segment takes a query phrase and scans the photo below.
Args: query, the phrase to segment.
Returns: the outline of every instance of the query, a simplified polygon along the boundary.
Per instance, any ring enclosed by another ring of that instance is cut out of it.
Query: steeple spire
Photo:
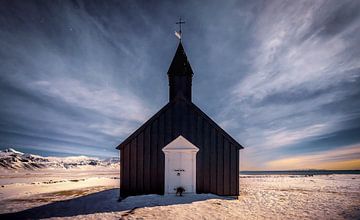
[[[178,47],[176,51],[175,55],[170,66],[167,74],[170,75],[193,75],[193,72],[189,62],[188,61],[185,51],[181,42],[179,42]]]
[[[169,92],[170,92],[169,96],[170,102],[176,98],[183,98],[189,101],[191,101],[192,86],[192,82],[193,72],[189,62],[188,61],[186,54],[181,41],[180,41],[174,57],[167,73],[169,81]]]

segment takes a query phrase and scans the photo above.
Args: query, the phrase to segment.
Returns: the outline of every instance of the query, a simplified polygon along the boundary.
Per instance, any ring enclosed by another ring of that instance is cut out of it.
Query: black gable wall
[[[126,197],[131,195],[148,194],[164,194],[164,184],[165,156],[161,149],[181,134],[183,136],[199,148],[196,161],[196,173],[197,177],[196,182],[197,193],[212,193],[220,195],[239,195],[239,149],[243,148],[192,103],[184,100],[178,99],[168,104],[119,146],[120,148],[121,169],[120,190],[121,197]]]

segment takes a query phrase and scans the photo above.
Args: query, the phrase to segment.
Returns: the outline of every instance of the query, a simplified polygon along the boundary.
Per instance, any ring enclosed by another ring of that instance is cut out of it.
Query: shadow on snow
[[[119,192],[119,189],[110,189],[77,198],[55,202],[37,207],[31,208],[23,211],[11,213],[1,214],[0,219],[35,219],[55,217],[67,217],[99,213],[113,212],[130,211],[138,208],[182,204],[187,204],[198,201],[202,201],[210,199],[223,199],[230,200],[235,198],[229,197],[223,197],[211,194],[204,194],[188,195],[186,194],[182,197],[178,197],[174,195],[168,195],[164,196],[158,195],[150,195],[132,196],[125,199],[120,202],[117,201]]]

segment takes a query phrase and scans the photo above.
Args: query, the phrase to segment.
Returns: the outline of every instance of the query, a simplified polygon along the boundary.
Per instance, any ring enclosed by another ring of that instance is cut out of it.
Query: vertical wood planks
[[[231,179],[231,184],[230,182],[231,190],[231,195],[236,195],[236,189],[237,191],[236,183],[237,185],[236,179],[237,177],[236,172],[237,174],[236,165],[236,155],[237,151],[236,147],[232,144],[230,144],[231,160],[230,165],[231,175],[230,173]]]
[[[137,138],[137,178],[137,190],[141,195],[144,191],[144,133],[140,133]]]
[[[164,153],[162,150],[162,149],[165,145],[164,146],[165,134],[165,130],[164,132],[165,124],[165,115],[161,115],[159,118],[159,123],[158,138],[158,142],[157,157],[158,161],[157,176],[157,191],[159,194],[163,194],[164,192],[164,182],[165,158]]]
[[[230,189],[230,180],[231,182],[230,175],[230,163],[231,159],[229,146],[229,142],[225,139],[224,140],[224,156],[223,154],[224,162],[223,174],[224,176],[223,180],[224,182],[224,195],[230,195],[231,190]]]
[[[203,120],[198,115],[197,117],[196,124],[197,122],[196,131],[197,131],[196,138],[196,143],[195,143],[199,149],[196,156],[197,157],[196,162],[196,171],[197,169],[196,178],[197,191],[199,194],[203,188],[203,175],[202,156],[203,152],[202,147],[202,142]]]
[[[239,150],[237,149],[235,149],[236,153],[236,195],[239,195],[239,165],[240,167],[239,162]]]
[[[213,128],[211,128],[210,145],[211,145],[210,158],[211,163],[210,164],[210,192],[212,193],[216,193],[217,191],[217,150],[216,139],[217,141],[216,134],[216,130]]]
[[[124,152],[125,151],[121,150],[119,152],[120,156],[119,154],[120,158],[120,196],[122,196],[121,190],[123,187],[124,171],[124,165],[123,167],[124,161]]]
[[[224,164],[223,155],[223,137],[221,133],[217,132],[217,193],[223,195],[224,183],[224,179],[223,162]]]
[[[145,129],[144,146],[144,192],[147,193],[151,193],[151,189],[150,186],[151,182],[150,181],[151,177],[150,162],[151,164],[150,143],[150,132],[151,128],[150,126]]]
[[[157,181],[158,183],[157,173],[158,165],[157,167],[158,157],[158,145],[157,147],[158,141],[158,120],[156,120],[152,123],[151,128],[151,136],[150,140],[151,140],[150,146],[150,151],[151,157],[150,155],[151,160],[150,165],[150,187],[152,190],[150,191],[152,191],[158,188]]]
[[[129,150],[130,154],[130,179],[129,186],[131,195],[132,194],[136,194],[137,192],[137,180],[136,182],[137,174],[137,160],[138,162],[137,155],[137,147],[136,138],[130,142],[130,146]]]
[[[204,175],[203,173],[204,178],[203,191],[205,193],[209,193],[210,191],[210,174],[211,170],[210,169],[211,163],[210,154],[211,146],[210,142],[211,138],[211,131],[208,123],[204,123],[203,140],[204,141],[203,148],[203,160],[202,158],[203,169]]]

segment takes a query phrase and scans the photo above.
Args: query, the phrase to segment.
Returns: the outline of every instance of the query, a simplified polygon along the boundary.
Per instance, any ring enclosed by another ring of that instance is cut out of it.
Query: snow
[[[11,153],[22,154],[20,155],[24,154],[24,153],[14,150],[16,149],[10,148],[8,148],[2,151],[5,153]]]
[[[72,219],[360,219],[360,175],[323,175],[306,177],[285,175],[277,176],[272,175],[264,176],[240,176],[240,188],[241,192],[239,198],[217,196],[210,194],[198,194],[194,195],[186,194],[182,197],[171,195],[164,196],[158,195],[146,195],[129,197],[117,203],[119,193],[118,186],[119,182],[118,175],[118,170],[109,170],[102,172],[98,170],[76,170],[68,172],[53,173],[52,179],[63,180],[67,181],[47,184],[40,182],[48,177],[43,173],[38,173],[30,176],[31,181],[23,181],[23,177],[7,176],[7,179],[16,178],[12,181],[0,179],[1,181],[10,183],[0,189],[1,196],[0,207],[1,213],[15,212],[27,209],[14,215],[0,216],[10,218],[22,218],[31,216],[31,218]],[[26,191],[32,193],[27,196],[18,191]],[[71,178],[84,181],[71,182]],[[39,180],[39,184],[33,184],[29,182]],[[14,186],[20,184],[19,189]],[[8,191],[17,191],[15,194]]]
[[[72,198],[79,196],[85,195],[103,190],[119,187],[119,168],[109,167],[103,167],[83,166],[79,168],[65,169],[54,169],[50,168],[32,171],[24,170],[12,173],[8,172],[4,173],[0,173],[0,182],[1,186],[0,191],[0,213],[18,211],[45,204],[56,201]]]
[[[82,156],[60,157],[45,157],[37,155],[29,154],[25,154],[21,152],[15,150],[10,148],[0,151],[0,166],[1,172],[10,172],[21,170],[34,170],[48,168],[60,168],[67,169],[86,166],[90,166],[115,167],[113,168],[119,167],[119,158],[113,158],[101,159],[92,157]]]

